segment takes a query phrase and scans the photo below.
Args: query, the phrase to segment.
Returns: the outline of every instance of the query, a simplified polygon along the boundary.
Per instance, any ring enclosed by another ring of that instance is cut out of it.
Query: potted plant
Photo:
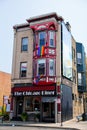
[[[40,120],[40,113],[35,114],[36,116],[36,121],[39,122]]]
[[[28,117],[28,114],[25,112],[24,111],[21,115],[21,118],[23,121],[27,121]]]

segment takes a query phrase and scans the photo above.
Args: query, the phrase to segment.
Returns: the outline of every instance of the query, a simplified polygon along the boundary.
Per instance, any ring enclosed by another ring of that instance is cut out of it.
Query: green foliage
[[[6,114],[6,106],[2,106],[2,115],[5,114]]]
[[[3,116],[3,120],[9,120],[9,114],[7,113],[6,112]]]
[[[38,113],[36,114],[35,114],[37,119],[40,120],[40,114]]]
[[[2,106],[0,113],[0,116],[2,116],[6,114],[6,106]]]
[[[28,117],[28,114],[25,112],[24,111],[21,115],[21,118],[23,121],[27,121]]]

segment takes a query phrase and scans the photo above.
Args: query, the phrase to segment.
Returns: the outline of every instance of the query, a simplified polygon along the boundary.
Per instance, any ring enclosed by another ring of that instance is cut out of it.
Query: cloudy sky
[[[11,73],[12,64],[13,46],[13,27],[16,23],[17,24],[25,23],[27,18],[28,19],[31,17],[39,15],[48,13],[55,12],[59,15],[63,17],[65,22],[67,22],[68,21],[71,25],[71,32],[74,38],[77,42],[82,42],[85,47],[85,51],[87,51],[87,0],[0,0],[0,71]]]

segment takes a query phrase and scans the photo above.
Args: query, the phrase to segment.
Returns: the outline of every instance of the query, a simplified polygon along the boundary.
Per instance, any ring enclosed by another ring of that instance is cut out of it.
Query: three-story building
[[[76,74],[76,65],[75,63],[73,67],[73,63],[76,59],[75,54],[72,60],[72,47],[73,45],[74,49],[76,55],[76,46],[73,44],[75,43],[71,34],[70,27],[69,23],[65,24],[63,18],[55,13],[51,13],[51,14],[42,15],[37,17],[33,17],[29,19],[27,19],[27,23],[19,25],[16,25],[12,28],[14,28],[14,43],[13,54],[12,75],[12,100],[11,109],[12,109],[14,113],[12,114],[15,116],[20,116],[23,112],[27,112],[29,116],[29,120],[34,120],[33,114],[35,116],[38,112],[40,116],[40,121],[59,122],[60,122],[71,119],[78,113],[76,112],[75,111],[73,115],[73,93],[74,91],[77,95],[76,91],[77,89]]]

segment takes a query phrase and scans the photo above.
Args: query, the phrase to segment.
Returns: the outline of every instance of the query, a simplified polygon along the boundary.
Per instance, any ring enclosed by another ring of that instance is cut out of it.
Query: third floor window
[[[28,37],[23,37],[21,43],[21,51],[28,51]]]
[[[51,47],[55,47],[55,32],[53,31],[49,31],[49,46]]]
[[[42,31],[44,32],[39,32],[39,46],[44,46],[46,42],[46,32]]]
[[[81,53],[77,53],[77,64],[81,64],[82,62],[82,57]]]

